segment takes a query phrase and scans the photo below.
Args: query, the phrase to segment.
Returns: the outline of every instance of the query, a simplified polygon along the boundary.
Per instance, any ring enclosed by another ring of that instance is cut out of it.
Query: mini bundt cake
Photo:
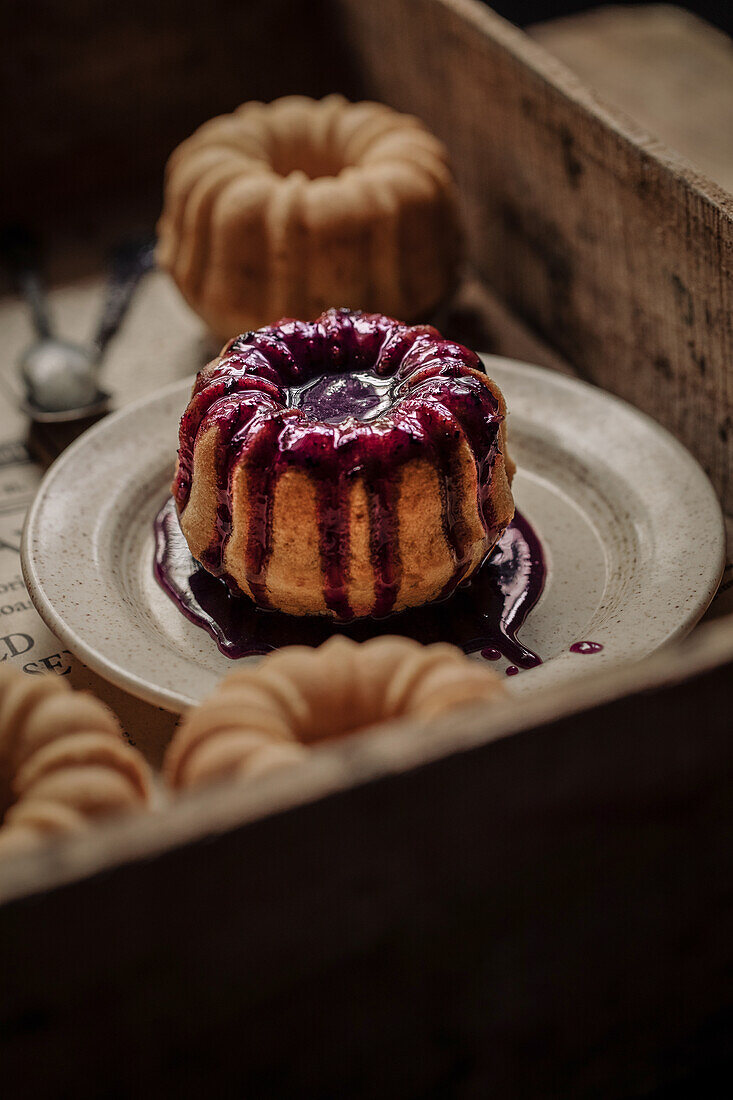
[[[459,249],[454,185],[444,146],[416,119],[374,102],[350,103],[338,94],[319,101],[293,95],[270,103],[248,102],[231,114],[208,121],[172,153],[167,166],[164,205],[158,228],[158,264],[170,273],[189,304],[221,338],[289,316],[312,319],[334,302],[414,320],[426,316],[454,285]]]
[[[430,720],[460,706],[502,698],[505,694],[501,678],[490,668],[469,659],[456,647],[442,643],[425,646],[403,637],[385,636],[360,644],[337,635],[318,648],[291,646],[267,655],[257,666],[239,669],[224,678],[212,696],[187,714],[168,748],[164,764],[165,776],[172,787],[184,788],[228,776],[253,776],[299,761],[307,752],[306,746],[394,719],[412,717]]]
[[[429,326],[407,326],[384,316],[331,310],[314,322],[287,321],[235,338],[198,376],[180,427],[180,443],[173,492],[182,530],[194,559],[260,607],[298,615],[328,615],[344,621],[365,616],[379,617],[446,596],[479,568],[514,515],[510,484],[514,468],[506,453],[505,402],[474,352],[443,339]]]
[[[150,772],[142,755],[125,742],[117,719],[104,704],[88,693],[72,691],[61,677],[29,675],[16,669],[0,668],[0,773],[4,785],[3,797],[13,801],[0,829],[0,856],[21,850],[47,837],[61,835],[85,829],[93,819],[144,808],[150,799]]]

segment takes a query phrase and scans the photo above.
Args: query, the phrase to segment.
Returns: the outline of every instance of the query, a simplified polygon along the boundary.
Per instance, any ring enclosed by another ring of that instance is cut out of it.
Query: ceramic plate
[[[586,674],[623,658],[638,658],[690,630],[712,599],[722,573],[724,542],[722,514],[710,483],[690,454],[652,420],[602,391],[556,373],[486,355],[487,370],[504,391],[510,412],[508,440],[519,470],[513,487],[517,504],[540,536],[549,568],[543,594],[520,632],[521,641],[544,658],[543,664],[506,680],[512,691],[525,693],[548,683]],[[39,614],[69,649],[96,672],[140,697],[176,712],[204,697],[234,665],[203,629],[186,619],[155,581],[153,520],[168,494],[177,442],[177,424],[190,392],[190,382],[179,382],[101,422],[82,436],[48,471],[28,516],[23,541],[22,562],[26,582]],[[571,644],[589,640],[604,647],[591,655],[570,651]]]

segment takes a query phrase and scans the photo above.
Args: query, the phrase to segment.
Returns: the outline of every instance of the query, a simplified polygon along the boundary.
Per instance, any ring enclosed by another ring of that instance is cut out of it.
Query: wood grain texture
[[[687,10],[665,4],[650,4],[637,7],[605,7],[529,27],[528,33],[610,103],[624,111],[634,121],[683,155],[688,162],[729,193],[733,193],[733,43],[730,38]]]
[[[421,116],[448,145],[458,172],[473,258],[481,274],[513,310],[591,380],[633,402],[670,428],[700,459],[729,508],[733,492],[733,199],[607,105],[537,44],[474,0],[416,0],[363,4],[355,0],[339,0],[333,11],[363,86],[368,73],[368,93]]]
[[[285,775],[251,789],[222,788],[215,813],[225,832],[214,840],[179,846],[205,805],[201,796],[161,817],[162,853],[0,908],[0,1052],[9,1096],[305,1096],[610,1097],[639,1095],[733,1049],[728,977],[733,960],[730,829],[733,825],[733,775],[726,704],[733,664],[710,668],[720,628],[685,646],[686,677],[670,689],[658,658],[642,689],[578,712],[534,722],[536,728],[488,740],[475,722],[473,744],[464,731],[450,756],[431,756],[449,730],[415,731],[413,739],[389,733],[329,749],[309,763],[306,804],[240,824],[290,782]],[[125,851],[140,823],[117,827],[116,852]],[[405,741],[424,757],[422,765],[403,772]]]

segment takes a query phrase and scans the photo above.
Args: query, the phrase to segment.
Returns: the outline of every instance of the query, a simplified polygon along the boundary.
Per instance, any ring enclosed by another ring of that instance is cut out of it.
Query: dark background
[[[493,0],[489,5],[506,19],[520,26],[596,7],[602,5],[576,0]],[[678,5],[699,15],[728,33],[733,35],[733,0],[690,0]]]

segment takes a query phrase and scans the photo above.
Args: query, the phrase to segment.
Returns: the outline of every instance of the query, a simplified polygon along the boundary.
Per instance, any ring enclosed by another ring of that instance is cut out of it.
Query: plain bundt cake
[[[50,836],[58,836],[84,829],[95,819],[143,808],[150,802],[150,775],[143,755],[126,743],[118,721],[109,709],[91,694],[71,690],[66,680],[54,675],[30,676],[14,668],[0,667],[0,773],[3,788],[2,797],[12,803],[0,830],[0,856],[13,853]]]
[[[319,647],[291,646],[267,655],[256,667],[249,665],[230,674],[218,686],[214,694],[187,714],[167,750],[163,771],[174,788],[185,788],[227,776],[253,776],[301,761],[310,745],[395,719],[410,717],[430,720],[463,705],[498,701],[506,696],[501,679],[492,669],[469,659],[456,647],[445,644],[425,646],[403,637],[385,636],[360,644],[337,635]]]
[[[485,374],[477,354],[445,339],[431,326],[407,326],[385,317],[332,309],[315,322],[288,321],[235,338],[199,375],[180,426],[180,447],[173,491],[184,536],[195,559],[260,606],[294,614],[322,614],[343,620],[370,615],[378,617],[445,596],[477,570],[513,517],[512,465],[506,453],[505,406],[500,390]]]
[[[158,225],[158,263],[171,274],[188,303],[220,337],[273,322],[283,316],[314,318],[335,301],[354,308],[382,312],[412,320],[423,317],[440,302],[453,285],[459,248],[453,181],[444,147],[417,119],[373,102],[351,104],[338,94],[319,101],[292,95],[267,105],[255,101],[206,123],[171,154],[166,171],[164,209]]]

